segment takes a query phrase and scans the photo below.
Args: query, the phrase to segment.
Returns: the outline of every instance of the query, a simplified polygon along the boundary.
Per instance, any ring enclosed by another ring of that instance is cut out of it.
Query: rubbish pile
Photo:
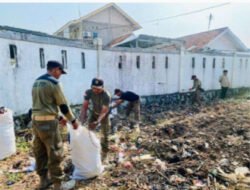
[[[214,189],[221,190],[232,190],[230,189],[246,190],[250,190],[250,100],[235,101],[231,100],[229,101],[217,102],[210,105],[199,107],[180,107],[169,110],[160,105],[153,105],[143,107],[143,111],[142,115],[143,119],[140,129],[131,127],[131,124],[125,119],[117,119],[116,123],[118,131],[114,134],[110,136],[110,153],[107,160],[103,162],[105,169],[101,176],[89,180],[77,181],[75,185],[75,189],[84,190],[104,189],[157,190],[183,190],[187,189],[202,190]],[[22,159],[22,163],[17,168],[25,168],[28,162],[32,165],[30,161],[31,151],[27,153],[23,153],[18,150],[16,155],[0,162],[0,184],[9,189],[16,189],[21,187],[24,189],[33,189],[38,182],[38,178],[35,172],[23,172],[21,176],[17,179],[11,177],[11,169]],[[73,167],[68,152],[68,145],[65,141],[65,155],[67,158],[64,163],[66,173],[69,178],[73,171]]]

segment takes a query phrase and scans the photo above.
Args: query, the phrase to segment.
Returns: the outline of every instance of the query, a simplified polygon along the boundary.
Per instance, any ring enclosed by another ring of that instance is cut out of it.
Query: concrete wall
[[[241,57],[230,55],[220,55],[198,54],[186,52],[181,59],[180,54],[168,53],[154,53],[119,51],[102,51],[101,68],[101,77],[105,80],[106,86],[109,90],[113,92],[114,88],[120,88],[124,90],[129,90],[134,91],[143,96],[166,94],[166,93],[187,92],[192,85],[191,76],[195,74],[202,81],[202,87],[206,90],[213,90],[220,89],[220,84],[218,81],[224,69],[228,69],[228,76],[231,81],[233,88],[248,87],[250,86],[250,78],[248,74],[250,72],[248,60],[250,57]],[[123,60],[122,65],[122,69],[118,69],[119,56],[122,56]],[[156,68],[152,69],[152,56],[156,56]],[[136,57],[140,55],[140,70],[136,66]],[[167,70],[165,67],[165,57],[167,56],[169,61]],[[192,58],[195,57],[195,67],[192,69]],[[203,68],[203,58],[205,58],[205,68]],[[179,84],[179,71],[181,76],[180,87]],[[213,59],[215,59],[215,68],[213,68]],[[181,69],[179,69],[180,60],[181,62]],[[242,64],[239,63],[242,58]]]
[[[39,48],[44,48],[45,54],[45,63],[49,60],[56,60],[61,61],[61,50],[67,50],[68,70],[67,68],[68,74],[62,76],[60,80],[63,84],[65,95],[72,105],[73,104],[81,103],[82,101],[84,90],[90,86],[90,81],[96,74],[96,52],[92,50],[81,49],[63,46],[49,45],[29,42],[4,39],[0,39],[0,49],[1,53],[0,60],[0,76],[1,80],[0,87],[0,104],[10,108],[15,111],[15,114],[25,113],[31,106],[31,91],[32,85],[35,79],[46,72],[46,68],[40,68]],[[18,63],[18,67],[13,67],[10,62],[9,44],[15,44],[17,47]],[[85,54],[86,69],[81,69],[81,53],[84,52]]]
[[[142,95],[163,94],[176,92],[178,89],[178,68],[179,54],[167,54],[153,53],[131,52],[124,52],[106,51],[102,51],[101,68],[101,76],[105,81],[107,88],[113,92],[114,88],[121,88],[121,89],[134,91]],[[122,65],[122,69],[118,69],[119,56],[122,56],[123,60]],[[136,57],[140,55],[140,68],[137,68],[136,63]],[[169,63],[168,64],[168,68],[165,68],[165,57],[168,56]],[[152,68],[152,57],[155,56],[155,69]]]
[[[250,79],[249,75],[250,71],[249,59],[249,55],[227,55],[195,54],[182,51],[181,53],[153,52],[145,52],[145,50],[132,49],[114,50],[104,50],[99,52],[100,64],[100,77],[104,79],[105,87],[112,93],[115,88],[134,91],[142,96],[169,94],[180,92],[185,92],[192,86],[191,75],[195,74],[201,79],[204,90],[215,90],[220,88],[218,80],[224,68],[228,69],[233,88],[246,87],[250,87]],[[91,79],[97,75],[97,51],[93,50],[73,47],[30,42],[18,40],[0,38],[0,49],[1,53],[0,62],[0,76],[1,80],[0,87],[0,104],[10,108],[17,114],[26,112],[31,106],[31,90],[33,82],[37,77],[46,72],[46,68],[40,68],[39,48],[43,48],[45,52],[45,62],[52,59],[61,61],[61,50],[67,50],[68,70],[68,74],[61,78],[66,96],[71,104],[78,104],[82,103],[84,91],[90,87]],[[18,60],[18,67],[11,66],[10,59],[9,44],[14,44],[17,46]],[[85,53],[86,70],[81,68],[81,53]],[[136,68],[136,57],[140,55],[140,68]],[[120,57],[122,55],[122,69],[118,68]],[[152,57],[155,56],[155,69],[152,68]],[[195,67],[192,69],[192,57],[195,57]],[[165,60],[168,56],[168,68],[165,68]],[[203,69],[203,58],[206,58],[206,67]],[[215,68],[212,67],[214,57],[216,60]],[[222,67],[223,58],[225,61],[225,68]]]

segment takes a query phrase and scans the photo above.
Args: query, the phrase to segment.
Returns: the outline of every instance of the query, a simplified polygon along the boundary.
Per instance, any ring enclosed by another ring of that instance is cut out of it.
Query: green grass
[[[8,171],[5,175],[7,179],[7,181],[10,181],[15,183],[21,180],[24,174],[20,173],[8,173]]]
[[[16,146],[18,151],[23,152],[29,152],[29,150],[31,149],[31,145],[28,141],[27,143],[25,139],[21,137],[17,137],[16,142]]]

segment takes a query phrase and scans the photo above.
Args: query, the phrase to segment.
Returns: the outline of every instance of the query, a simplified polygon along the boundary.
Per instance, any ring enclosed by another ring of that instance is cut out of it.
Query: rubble
[[[227,101],[215,102],[199,108],[195,107],[187,107],[181,106],[174,108],[159,104],[143,105],[142,112],[143,121],[141,125],[140,130],[131,128],[130,122],[125,119],[119,119],[116,124],[118,131],[110,137],[110,151],[104,172],[100,177],[83,181],[70,181],[69,184],[80,190],[108,189],[153,190],[183,190],[187,189],[206,190],[211,189],[224,190],[246,190],[250,188],[250,100],[228,100]],[[0,183],[4,185],[4,189],[16,189],[21,186],[24,189],[33,189],[38,182],[38,177],[35,172],[23,173],[18,177],[10,177],[11,169],[23,169],[31,164],[29,157],[33,155],[30,149],[27,153],[22,151],[0,163]],[[67,142],[65,137],[65,157],[64,165],[66,174],[69,180],[73,167],[67,149]],[[30,143],[31,138],[29,132],[19,133],[19,137]]]

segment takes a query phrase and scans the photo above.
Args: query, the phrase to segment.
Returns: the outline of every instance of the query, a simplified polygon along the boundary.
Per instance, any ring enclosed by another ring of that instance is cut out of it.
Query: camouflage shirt
[[[46,74],[41,76],[37,79],[33,85],[32,92],[33,105],[32,106],[32,115],[34,116],[49,115],[53,115],[58,116],[60,110],[58,106],[65,105],[67,106],[67,101],[62,91],[62,88],[58,80],[52,76],[48,74]],[[65,115],[67,119],[71,121],[74,119],[74,115],[73,115],[71,110],[68,105],[68,107],[69,111]]]
[[[93,106],[93,110],[96,114],[100,114],[102,109],[102,106],[107,106],[108,108],[111,101],[111,97],[110,93],[106,90],[105,89],[102,93],[98,94],[93,93],[92,89],[90,89],[85,92],[84,99],[88,101],[92,101],[91,102]]]

